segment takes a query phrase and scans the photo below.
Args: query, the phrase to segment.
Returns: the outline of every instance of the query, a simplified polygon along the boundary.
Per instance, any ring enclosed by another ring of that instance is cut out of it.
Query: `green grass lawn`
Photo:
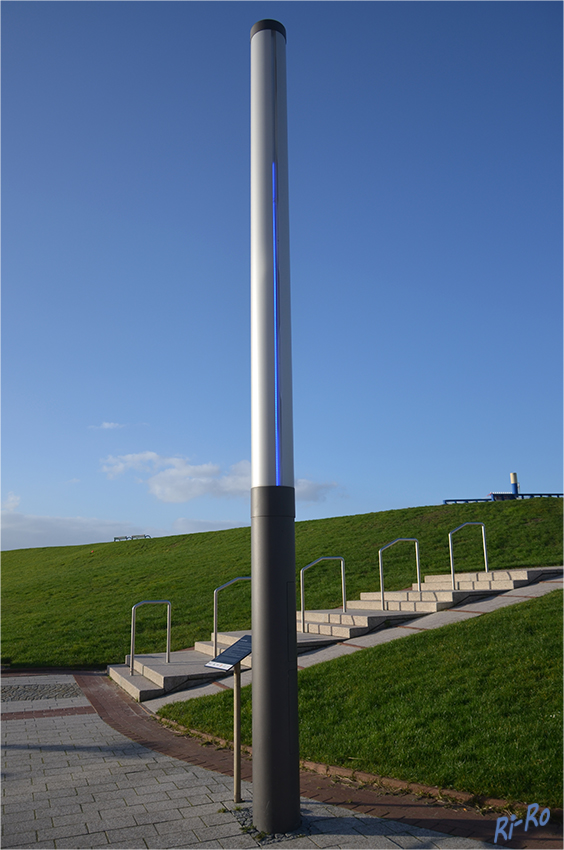
[[[299,671],[300,757],[322,763],[356,768],[370,773],[543,806],[562,807],[562,591],[557,592],[464,622],[408,637]],[[231,690],[219,694],[164,706],[158,713],[187,727],[232,740],[233,699]],[[251,686],[242,689],[242,743],[251,745]]]
[[[172,649],[189,647],[198,639],[209,639],[213,621],[213,589],[237,575],[250,575],[250,528],[124,542],[3,552],[2,565],[2,655],[15,666],[99,666],[123,661],[129,649],[131,606],[144,599],[170,599],[172,603]],[[362,591],[379,590],[378,548],[398,537],[417,537],[420,541],[422,574],[449,573],[448,532],[465,521],[483,521],[486,525],[490,568],[562,564],[562,499],[538,499],[490,503],[422,507],[296,523],[297,570],[322,555],[341,555],[346,559],[348,599],[356,599]],[[306,574],[306,599],[308,608],[340,606],[340,571],[337,561],[318,565]],[[219,627],[225,630],[250,628],[250,582],[232,586],[221,595]],[[385,587],[390,590],[405,588],[415,580],[414,544],[399,544],[384,553]],[[165,606],[147,606],[138,611],[136,652],[165,650]],[[458,571],[483,568],[480,529],[471,526],[455,535],[455,563]]]

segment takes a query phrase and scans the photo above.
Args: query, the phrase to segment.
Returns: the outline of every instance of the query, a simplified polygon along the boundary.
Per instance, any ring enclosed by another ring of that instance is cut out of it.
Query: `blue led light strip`
[[[272,166],[273,241],[273,297],[274,341],[274,387],[275,397],[274,401],[275,407],[275,461],[276,485],[281,485],[281,453],[279,375],[280,360],[279,341],[279,286],[277,244],[277,194],[276,165],[273,161]]]

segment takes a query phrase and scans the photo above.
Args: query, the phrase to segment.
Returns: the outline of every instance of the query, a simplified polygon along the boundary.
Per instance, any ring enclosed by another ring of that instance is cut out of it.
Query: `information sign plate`
[[[251,649],[252,639],[251,635],[246,635],[217,656],[215,659],[206,663],[205,666],[219,669],[227,671],[231,670],[235,665],[246,657],[251,653]]]

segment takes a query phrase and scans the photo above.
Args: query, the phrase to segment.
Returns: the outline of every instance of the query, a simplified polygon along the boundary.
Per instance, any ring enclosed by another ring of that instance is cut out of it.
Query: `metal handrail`
[[[486,574],[489,570],[488,565],[485,525],[481,522],[466,522],[449,532],[449,551],[451,571],[452,581],[452,589],[456,591],[455,582],[455,578],[452,543],[452,535],[463,527],[470,525],[478,525],[482,527],[482,534],[485,569]]]
[[[415,538],[398,538],[379,549],[379,565],[380,579],[381,603],[382,611],[385,610],[384,605],[384,584],[383,575],[382,552],[388,548],[399,542],[414,542],[415,544],[417,577],[418,591],[421,592],[420,558],[419,555],[419,541]]]
[[[238,581],[247,580],[251,580],[251,576],[247,576],[243,577],[237,577],[218,587],[214,591],[214,610],[213,614],[214,618],[213,633],[214,657],[217,657],[217,637],[218,633],[217,630],[218,608],[218,595],[219,591]]]
[[[318,563],[325,560],[339,560],[341,563],[341,579],[342,589],[343,613],[346,613],[346,595],[345,572],[345,560],[340,556],[325,556],[319,558],[302,568],[300,572],[301,613],[301,623],[302,633],[305,633],[305,603],[304,580],[304,576],[303,575],[306,570]]]
[[[130,674],[134,676],[134,661],[135,639],[136,609],[141,606],[147,604],[167,604],[167,634],[166,657],[166,663],[170,663],[171,637],[171,602],[167,600],[147,600],[135,604],[132,608],[131,639],[130,658]]]

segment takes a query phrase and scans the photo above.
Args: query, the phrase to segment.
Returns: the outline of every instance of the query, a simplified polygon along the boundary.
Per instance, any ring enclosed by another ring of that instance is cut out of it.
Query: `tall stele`
[[[295,561],[295,507],[293,441],[288,179],[286,90],[286,31],[280,22],[262,19],[251,29],[251,349],[252,371],[252,487],[251,491],[253,678],[253,818],[256,828],[267,833],[288,832],[300,824]]]

